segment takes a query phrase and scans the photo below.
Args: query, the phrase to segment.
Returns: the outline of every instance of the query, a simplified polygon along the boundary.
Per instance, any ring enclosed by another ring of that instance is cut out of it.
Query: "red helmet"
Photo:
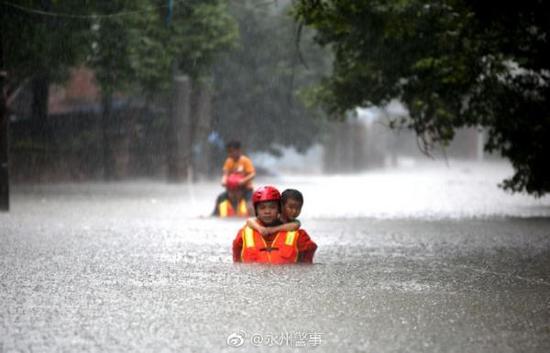
[[[226,184],[226,188],[231,190],[235,190],[241,187],[240,183],[244,178],[245,177],[241,174],[237,173],[232,173],[227,177]]]
[[[253,193],[252,197],[252,201],[254,205],[254,207],[257,203],[269,201],[280,201],[281,197],[280,193],[275,187],[271,186],[263,186],[259,188]]]

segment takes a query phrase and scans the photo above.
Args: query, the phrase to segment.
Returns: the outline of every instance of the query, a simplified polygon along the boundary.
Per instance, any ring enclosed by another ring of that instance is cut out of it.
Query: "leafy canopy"
[[[397,97],[408,109],[409,115],[395,120],[392,126],[405,126],[415,131],[428,150],[438,143],[446,144],[453,138],[455,129],[466,126],[479,126],[487,129],[489,138],[485,148],[489,151],[497,151],[510,160],[515,170],[513,177],[504,181],[502,187],[512,191],[523,191],[540,196],[550,191],[550,167],[547,159],[550,149],[550,3],[538,0],[505,3],[493,1],[455,0],[430,1],[426,0],[297,0],[294,10],[294,17],[317,31],[316,42],[332,49],[335,56],[333,74],[316,89],[315,97],[326,110],[338,116],[359,106],[382,105]]]
[[[225,141],[236,139],[241,140],[247,148],[279,154],[276,144],[295,148],[299,151],[305,151],[319,136],[322,119],[316,119],[320,112],[307,108],[297,96],[300,89],[318,81],[321,75],[328,70],[330,56],[313,42],[310,31],[302,33],[302,40],[297,44],[298,26],[288,14],[288,8],[272,3],[263,3],[253,0],[230,2],[229,9],[239,25],[239,45],[222,55],[213,67],[213,83],[215,87],[213,105],[213,126]],[[302,63],[301,58],[307,63],[307,67]],[[305,56],[300,58],[300,51]]]
[[[221,52],[234,46],[237,39],[237,29],[236,24],[227,11],[225,2],[220,0],[194,0],[174,2],[173,9],[167,10],[166,1],[152,0],[139,0],[131,1],[118,0],[101,3],[98,8],[102,13],[127,12],[127,16],[102,18],[96,22],[91,40],[93,52],[91,62],[104,89],[111,90],[137,87],[149,93],[156,93],[170,89],[174,73],[179,72],[186,74],[196,80],[209,75],[209,70],[216,56]]]
[[[106,1],[14,0],[7,3],[0,3],[0,19],[6,69],[15,86],[34,75],[47,73],[52,80],[61,80],[67,76],[68,69],[83,63],[93,68],[103,92],[109,94],[118,90],[143,90],[147,92],[154,92],[169,89],[175,70],[196,78],[206,75],[215,58],[220,52],[233,47],[237,39],[237,26],[227,11],[225,0],[196,0],[174,1],[168,21],[168,2],[164,0],[112,0]]]

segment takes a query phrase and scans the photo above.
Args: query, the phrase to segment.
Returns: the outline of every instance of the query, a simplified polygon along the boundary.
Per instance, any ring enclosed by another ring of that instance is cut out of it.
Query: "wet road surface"
[[[122,352],[245,352],[250,351],[391,352],[550,352],[550,200],[505,195],[495,187],[485,168],[462,173],[450,176],[440,170],[402,175],[398,172],[340,179],[347,177],[273,179],[264,181],[303,189],[306,199],[302,223],[319,246],[314,265],[290,266],[232,265],[229,245],[243,221],[205,218],[219,188],[207,182],[191,188],[154,182],[16,187],[10,213],[0,215],[0,352]],[[376,201],[385,199],[376,182],[385,183],[389,180],[399,183],[400,192],[385,190],[394,202],[374,206],[362,197],[358,204],[344,191],[362,180],[368,181],[358,194],[369,193]],[[316,200],[318,189],[328,190],[333,200],[340,196],[351,201],[345,206],[328,208]],[[413,183],[423,196],[414,208],[414,195],[406,192],[407,183]],[[463,203],[457,195],[471,193],[471,201]],[[496,177],[503,173],[499,168],[488,171]],[[443,189],[450,201],[441,200]]]

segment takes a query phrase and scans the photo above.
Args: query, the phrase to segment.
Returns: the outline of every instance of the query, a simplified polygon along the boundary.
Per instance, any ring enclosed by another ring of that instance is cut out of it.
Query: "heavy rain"
[[[462,352],[548,352],[550,348],[550,236],[548,82],[547,6],[535,1],[493,9],[465,0],[428,5],[416,0],[400,2],[354,1],[151,0],[72,3],[66,1],[0,1],[0,72],[2,99],[0,106],[0,352]],[[522,43],[521,49],[509,48],[510,38]]]

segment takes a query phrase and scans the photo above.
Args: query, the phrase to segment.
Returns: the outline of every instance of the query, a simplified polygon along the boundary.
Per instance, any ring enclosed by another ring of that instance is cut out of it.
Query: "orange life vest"
[[[241,199],[238,204],[236,212],[229,200],[225,200],[218,205],[218,213],[220,217],[235,217],[233,216],[242,217],[247,217],[249,216],[247,204],[245,200]]]
[[[266,242],[260,233],[249,227],[245,227],[241,232],[243,243],[241,254],[241,261],[245,263],[256,262],[262,263],[283,264],[296,263],[298,258],[298,253],[297,242],[299,233],[297,231],[279,232],[275,237],[270,247],[268,247]]]

